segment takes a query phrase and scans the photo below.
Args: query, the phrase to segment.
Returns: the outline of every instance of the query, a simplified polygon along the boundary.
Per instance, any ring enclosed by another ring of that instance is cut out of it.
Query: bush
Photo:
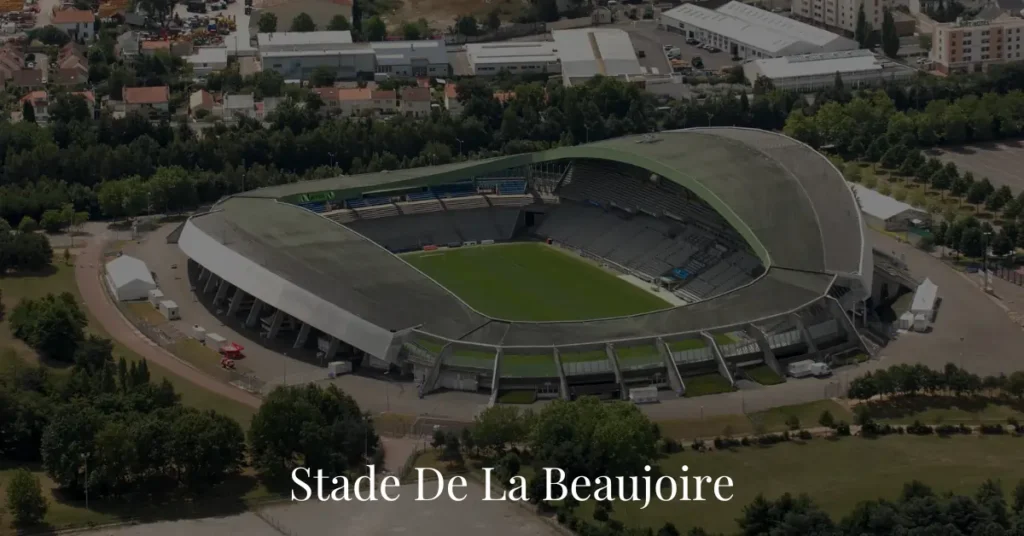
[[[691,448],[695,451],[702,451],[706,450],[706,446],[704,440],[697,439],[691,444]]]
[[[980,426],[980,430],[981,434],[986,435],[1001,435],[1006,434],[1006,429],[1002,424],[984,425],[984,424]]]
[[[922,424],[920,421],[915,421],[914,423],[906,428],[907,433],[918,435],[931,435],[935,430],[930,426]]]
[[[741,445],[744,446],[750,446],[751,444],[750,439],[747,437],[743,437],[740,441]]]
[[[811,433],[809,431],[805,430],[800,430],[798,434],[799,439],[804,440],[811,440],[813,437]]]
[[[840,421],[836,426],[835,430],[837,436],[850,436],[850,432],[851,433],[849,424],[844,421]]]
[[[15,525],[21,527],[35,525],[41,522],[45,516],[48,508],[47,502],[44,496],[38,479],[26,469],[19,469],[14,473],[7,487],[7,504]]]

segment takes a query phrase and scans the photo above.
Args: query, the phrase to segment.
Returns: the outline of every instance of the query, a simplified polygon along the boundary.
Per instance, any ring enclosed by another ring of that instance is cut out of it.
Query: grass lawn
[[[152,326],[158,326],[167,322],[166,318],[148,302],[132,302],[125,305],[131,314],[136,316],[140,320]]]
[[[980,397],[922,396],[902,397],[869,403],[871,413],[878,421],[893,423],[911,423],[916,419],[926,424],[975,424],[1003,422],[1012,417],[1024,422],[1024,407],[1004,403],[996,400]]]
[[[666,522],[672,522],[682,534],[692,527],[702,526],[710,533],[735,533],[738,529],[734,521],[759,492],[772,499],[786,492],[797,493],[804,492],[834,517],[846,516],[858,501],[879,498],[896,499],[905,482],[918,478],[940,493],[946,491],[973,495],[978,485],[988,478],[1002,479],[1004,489],[1011,488],[1024,474],[1024,450],[1019,447],[1021,438],[986,436],[953,437],[945,439],[934,437],[891,436],[874,440],[847,438],[837,441],[816,439],[803,444],[792,443],[763,448],[739,448],[734,451],[720,451],[697,455],[691,451],[673,455],[659,463],[666,475],[680,475],[679,466],[689,465],[688,475],[729,476],[734,480],[734,498],[728,502],[654,502],[645,510],[640,509],[643,503],[616,503],[611,516],[629,526],[649,527],[656,531]],[[582,505],[578,516],[591,520],[593,503],[589,501]]]
[[[643,359],[648,359],[653,357],[660,360],[660,356],[656,348],[650,345],[640,346],[616,347],[615,350],[617,356],[620,360]]]
[[[532,376],[554,376],[558,374],[553,355],[551,354],[530,355],[522,354],[504,354],[502,357],[501,370],[502,375],[507,375],[523,377]]]
[[[702,419],[684,419],[661,421],[657,421],[663,436],[681,440],[692,440],[698,438],[708,438],[729,435],[751,435],[755,432],[751,422],[745,415],[718,415],[706,417]]]
[[[41,297],[47,293],[71,292],[81,302],[74,275],[74,267],[65,265],[62,260],[55,260],[52,272],[36,276],[0,277],[0,288],[3,292],[3,298],[9,314],[20,299]],[[159,382],[166,378],[172,383],[186,405],[202,409],[214,409],[239,421],[243,428],[248,428],[254,409],[198,387],[150,361],[149,368],[153,381]],[[25,363],[36,365],[41,362],[37,354],[23,343],[13,338],[7,322],[0,323],[0,348],[12,348],[14,352],[0,352],[0,361],[18,358]],[[124,357],[131,361],[140,361],[142,357],[114,340],[114,359]],[[89,322],[87,331],[98,336],[110,337],[84,306]],[[53,372],[62,374],[61,366],[55,366]]]
[[[559,358],[562,363],[574,363],[607,360],[607,353],[603,350],[593,350],[595,351],[567,353],[560,353]]]
[[[414,339],[414,343],[435,355],[439,355],[445,345],[430,340],[422,339]]]
[[[695,349],[705,348],[707,346],[705,341],[702,339],[685,339],[687,340],[669,342],[667,343],[671,352],[680,352]]]
[[[537,394],[535,390],[508,390],[499,394],[497,402],[504,404],[531,404],[535,402],[537,398]]]
[[[774,385],[782,383],[786,380],[779,375],[767,365],[761,365],[744,370],[747,376],[754,381],[762,385]]]
[[[727,380],[718,373],[707,374],[683,378],[686,389],[685,397],[694,397],[719,393],[730,392],[734,390]]]
[[[796,416],[799,420],[802,427],[806,428],[819,427],[818,421],[822,413],[827,410],[831,413],[836,422],[843,421],[853,423],[853,414],[848,408],[832,400],[821,400],[809,403],[775,408],[750,414],[750,418],[753,422],[762,424],[766,432],[775,432],[789,429],[785,422],[790,416]]]
[[[112,523],[122,520],[137,519],[141,521],[151,521],[227,515],[243,512],[253,506],[280,498],[272,494],[260,484],[251,471],[233,477],[211,490],[200,501],[190,501],[171,498],[152,504],[142,504],[137,502],[90,500],[89,509],[85,508],[84,499],[64,497],[54,483],[39,467],[30,468],[39,480],[49,508],[44,521],[52,530],[59,530]],[[6,498],[6,484],[17,468],[0,465],[0,497]],[[10,518],[6,516],[0,524],[0,536],[13,536],[17,532],[9,525]]]
[[[669,304],[656,296],[637,287],[594,265],[547,245],[536,243],[514,243],[482,247],[461,248],[443,251],[422,252],[404,256],[405,260],[439,282],[482,313],[506,320],[527,321],[583,320],[642,313],[667,308]]]
[[[495,355],[493,352],[487,352],[455,348],[452,352],[445,360],[445,365],[462,366],[476,368],[492,368],[494,363]]]

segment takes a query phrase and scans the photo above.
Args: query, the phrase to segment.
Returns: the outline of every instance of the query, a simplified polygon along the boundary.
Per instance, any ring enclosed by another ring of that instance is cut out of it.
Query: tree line
[[[957,396],[971,396],[985,392],[998,394],[1019,400],[1024,398],[1024,372],[1015,372],[1009,375],[981,376],[971,373],[953,363],[949,363],[941,370],[935,370],[921,364],[901,364],[870,372],[851,381],[848,392],[848,397],[860,400],[868,400],[877,396],[911,396],[923,393],[931,395],[940,394],[951,394]]]

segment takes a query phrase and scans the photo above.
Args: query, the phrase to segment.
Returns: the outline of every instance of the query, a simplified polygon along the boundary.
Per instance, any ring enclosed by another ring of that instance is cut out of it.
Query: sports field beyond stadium
[[[671,305],[650,293],[583,259],[542,243],[511,243],[422,252],[406,255],[404,259],[451,291],[481,313],[497,318],[516,321],[557,321],[595,319],[643,313],[666,308]]]

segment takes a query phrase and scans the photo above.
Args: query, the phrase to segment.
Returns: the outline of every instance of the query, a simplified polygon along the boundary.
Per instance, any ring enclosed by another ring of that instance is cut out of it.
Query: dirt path
[[[180,360],[175,356],[152,342],[134,328],[128,320],[123,316],[102,287],[103,253],[103,239],[94,236],[76,259],[75,279],[85,305],[99,322],[108,335],[144,358],[178,376],[202,388],[251,407],[259,407],[260,402],[258,398],[239,389],[216,380]]]

